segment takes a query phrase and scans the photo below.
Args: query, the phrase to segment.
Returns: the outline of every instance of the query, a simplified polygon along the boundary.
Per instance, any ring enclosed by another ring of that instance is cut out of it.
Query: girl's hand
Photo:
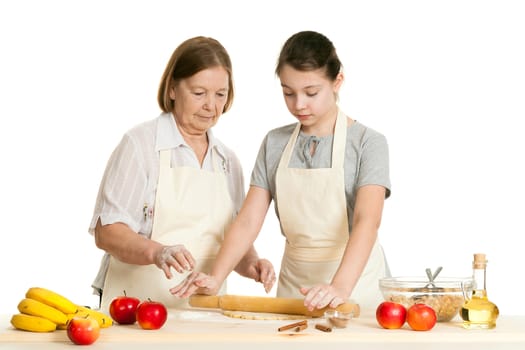
[[[270,292],[276,280],[276,276],[275,273],[274,268],[271,262],[266,259],[258,259],[256,263],[253,267],[255,273],[254,280],[263,284],[266,293]]]
[[[337,289],[331,285],[322,284],[309,288],[301,287],[300,292],[305,295],[304,304],[310,312],[311,310],[323,308],[327,306],[334,308],[343,303],[348,298],[343,291]]]
[[[243,259],[240,264],[236,267],[235,271],[244,277],[252,279],[258,282],[262,283],[265,289],[266,293],[270,292],[276,280],[274,268],[271,262],[266,259],[253,258],[251,259]]]

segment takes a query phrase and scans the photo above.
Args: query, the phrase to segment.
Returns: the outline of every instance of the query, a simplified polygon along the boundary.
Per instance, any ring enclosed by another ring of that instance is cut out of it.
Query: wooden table
[[[328,334],[314,328],[316,323],[323,323],[323,319],[308,319],[308,329],[297,333],[290,331],[278,332],[276,328],[296,321],[268,320],[245,320],[235,319],[224,316],[218,311],[189,311],[170,310],[167,322],[160,330],[141,330],[138,325],[117,325],[101,330],[100,338],[88,349],[124,349],[128,350],[143,349],[151,350],[164,349],[216,350],[227,349],[271,350],[282,349],[290,350],[369,349],[405,350],[416,349],[474,349],[478,350],[491,349],[503,350],[514,349],[525,350],[525,316],[500,316],[494,330],[466,330],[462,328],[459,320],[447,323],[438,323],[432,330],[424,332],[413,331],[406,325],[400,330],[386,330],[379,327],[374,317],[365,315],[352,320],[346,329],[335,329]],[[50,333],[37,333],[25,332],[13,329],[9,323],[10,315],[2,315],[0,319],[0,349],[72,349],[73,343],[69,340],[65,331],[57,331]]]

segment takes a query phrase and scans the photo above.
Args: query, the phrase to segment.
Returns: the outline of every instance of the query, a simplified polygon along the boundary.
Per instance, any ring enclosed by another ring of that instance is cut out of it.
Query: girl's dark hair
[[[174,101],[170,98],[169,93],[172,86],[183,79],[188,78],[201,71],[209,68],[218,67],[222,67],[227,71],[229,84],[227,99],[223,111],[224,113],[230,108],[233,101],[234,91],[232,73],[232,66],[230,58],[226,50],[217,40],[208,37],[198,36],[185,41],[178,46],[173,53],[164,71],[158,91],[157,98],[158,103],[162,111],[167,112],[171,112],[174,107]]]
[[[285,65],[291,65],[295,70],[308,71],[324,68],[327,76],[330,80],[334,81],[341,70],[342,65],[337,55],[336,50],[332,42],[325,36],[319,33],[312,31],[303,31],[295,34],[286,41],[281,50],[278,60],[275,72],[278,76]]]

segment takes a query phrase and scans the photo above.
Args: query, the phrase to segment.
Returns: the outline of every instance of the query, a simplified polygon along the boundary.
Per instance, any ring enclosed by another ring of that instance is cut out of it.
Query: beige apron
[[[225,175],[217,164],[217,152],[213,153],[214,172],[188,167],[171,167],[171,150],[161,150],[160,155],[160,166],[151,239],[166,245],[182,244],[189,250],[196,261],[195,271],[209,271],[221,245],[226,228],[231,222],[234,210]],[[125,289],[127,295],[137,297],[142,300],[149,298],[163,303],[168,307],[187,307],[187,301],[172,296],[169,290],[185,278],[190,272],[180,274],[172,268],[173,276],[171,280],[167,279],[163,271],[153,264],[149,265],[137,265],[127,264],[111,257],[102,295],[101,310],[107,310],[111,301],[115,296],[122,295]],[[226,284],[221,287],[220,295],[225,292]]]
[[[310,287],[317,284],[329,284],[340,264],[349,236],[344,176],[344,162],[346,141],[347,117],[339,110],[334,133],[332,155],[332,167],[311,169],[295,168],[288,167],[301,125],[299,122],[283,153],[276,174],[276,196],[281,226],[286,238],[286,246],[281,265],[277,296],[302,298],[299,287]],[[385,275],[385,259],[380,245],[376,242],[363,272],[351,295],[351,299],[357,302],[363,307],[375,307],[382,298],[378,286],[378,278]]]

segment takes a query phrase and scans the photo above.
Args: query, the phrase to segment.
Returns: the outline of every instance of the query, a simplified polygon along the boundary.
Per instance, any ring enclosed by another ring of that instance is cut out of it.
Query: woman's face
[[[291,114],[295,116],[304,127],[314,127],[331,117],[335,117],[337,108],[336,101],[337,93],[341,85],[343,79],[340,73],[334,82],[327,78],[324,70],[320,69],[311,71],[300,71],[295,69],[289,65],[285,65],[282,69],[279,76],[286,105]]]
[[[227,99],[229,87],[229,76],[226,70],[222,67],[214,67],[203,70],[188,78],[182,80],[170,89],[170,98],[175,101],[173,113],[178,125],[185,133],[193,135],[199,135],[204,133],[216,124],[220,115],[222,114]]]

